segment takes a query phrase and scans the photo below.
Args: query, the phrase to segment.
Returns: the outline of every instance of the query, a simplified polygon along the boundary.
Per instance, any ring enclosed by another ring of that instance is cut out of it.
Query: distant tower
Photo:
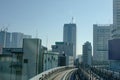
[[[8,47],[6,48],[10,47],[10,39],[11,35],[8,31],[7,33],[8,28],[7,27],[3,27],[2,29],[1,27],[0,36],[0,47],[5,47],[3,48]]]
[[[11,35],[12,33],[11,40],[11,47],[14,48],[22,48],[23,44],[23,39],[26,38],[31,38],[31,36],[30,35],[26,35],[22,33],[18,32],[12,32]]]
[[[72,17],[71,23],[74,23],[74,17]]]
[[[67,42],[72,43],[74,48],[73,49],[73,56],[75,60],[76,56],[76,25],[77,24],[73,23],[73,17],[71,23],[67,24],[64,24],[63,37],[63,42]]]
[[[91,65],[92,61],[92,47],[90,42],[86,42],[85,44],[84,42],[83,49],[83,55],[82,56],[83,60],[82,60],[84,64],[86,64]]]

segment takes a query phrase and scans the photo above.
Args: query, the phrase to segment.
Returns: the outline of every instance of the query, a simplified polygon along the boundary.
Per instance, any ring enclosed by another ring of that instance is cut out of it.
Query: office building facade
[[[0,31],[0,54],[2,54],[2,48],[6,48],[4,47],[9,48],[11,47],[11,33],[8,32],[4,30],[2,31]]]
[[[23,80],[27,80],[33,77],[43,71],[41,70],[43,69],[41,64],[42,64],[43,57],[42,56],[43,54],[41,52],[41,40],[39,39],[24,39],[23,42],[23,53],[24,51],[23,58],[23,66],[22,73],[23,77],[22,75]]]
[[[113,51],[114,52],[109,52],[109,56],[115,56],[111,58],[110,59],[110,68],[117,71],[120,71],[120,56],[118,52],[120,52],[118,47],[120,46],[118,45],[120,42],[120,0],[113,0],[113,23],[112,36],[112,40],[108,42],[110,43],[109,46],[110,44],[109,48],[113,50],[109,50],[109,51]],[[115,45],[113,46],[117,47],[117,49],[113,49],[115,48],[110,45]],[[115,57],[119,57],[117,58],[113,58]],[[117,56],[116,55],[117,53]]]
[[[112,25],[100,25],[94,24],[93,27],[93,61],[97,61],[101,62],[104,61],[108,61],[108,40],[112,39],[111,38],[111,33]]]
[[[0,31],[0,47],[4,48],[2,47],[6,48],[5,47],[9,48],[11,45],[10,41],[11,43],[11,33],[10,33],[6,31]]]
[[[0,55],[2,52],[2,48],[22,48],[23,40],[25,38],[31,38],[31,36],[30,35],[26,35],[22,33],[18,32],[13,32],[13,33],[5,31],[7,30],[2,30],[1,32],[0,30]]]
[[[33,38],[35,39],[31,38],[33,39],[27,39],[27,38],[23,40],[23,48],[3,48],[3,52],[2,53],[4,54],[0,54],[0,80],[28,80],[33,77],[42,72],[47,70],[58,66],[58,53],[56,52],[48,52],[46,47],[41,46],[41,40],[39,39]]]
[[[3,54],[0,54],[0,79],[3,80],[22,80],[22,62],[23,52],[22,48],[3,48]]]
[[[60,54],[64,54],[68,56],[73,56],[74,55],[73,52],[73,44],[72,43],[64,42],[56,42],[55,45],[52,45],[52,51],[55,52],[59,52]]]
[[[31,36],[29,35],[25,35],[22,33],[18,32],[14,32],[12,33],[11,46],[13,48],[22,48],[23,44],[23,39],[26,38],[31,38]]]
[[[120,38],[120,0],[113,0],[113,25],[112,36],[113,40],[115,38]]]
[[[57,52],[52,52],[48,51],[44,53],[43,54],[44,60],[43,61],[44,65],[43,63],[43,71],[49,70],[49,69],[53,68],[58,67],[58,57],[59,53]]]
[[[74,63],[74,56],[73,58],[74,54],[73,49],[73,44],[68,42],[56,42],[55,45],[52,45],[52,51],[54,52],[58,52],[59,54],[59,62],[58,60],[59,64],[57,65],[62,66],[65,65],[63,66],[68,65],[73,65]],[[60,64],[60,63],[64,62],[60,60],[64,59],[66,61],[64,63],[66,64]]]
[[[63,37],[63,42],[68,42],[73,44],[73,55],[75,61],[76,55],[76,36],[77,30],[76,32],[77,27],[76,29],[76,24],[72,23],[68,24],[64,24]]]
[[[83,46],[83,50],[82,59],[83,64],[87,65],[91,65],[92,63],[92,47],[90,42],[86,42]]]

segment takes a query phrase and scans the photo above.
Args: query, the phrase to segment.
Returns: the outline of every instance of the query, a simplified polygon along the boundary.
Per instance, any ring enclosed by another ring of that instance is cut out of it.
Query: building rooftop
[[[23,48],[3,48],[3,53],[2,51],[3,54],[14,53],[20,54],[23,53]]]
[[[49,51],[44,54],[47,54],[56,55],[60,55],[58,54],[60,53],[56,52]]]

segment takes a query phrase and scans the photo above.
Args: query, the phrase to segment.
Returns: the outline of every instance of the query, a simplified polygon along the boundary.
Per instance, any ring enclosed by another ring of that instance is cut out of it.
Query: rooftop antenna
[[[7,26],[6,27],[3,23],[3,28],[2,26],[1,31],[7,32],[8,30],[9,25]]]
[[[73,23],[74,18],[72,17],[71,23]]]
[[[74,17],[72,17],[71,22],[72,23],[74,23]]]

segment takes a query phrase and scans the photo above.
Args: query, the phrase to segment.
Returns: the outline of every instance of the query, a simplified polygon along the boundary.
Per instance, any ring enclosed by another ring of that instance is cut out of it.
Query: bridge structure
[[[120,72],[113,71],[109,69],[105,66],[91,66],[83,65],[79,65],[78,68],[68,66],[58,67],[51,69],[47,71],[43,72],[40,74],[39,74],[29,80],[120,80]]]

